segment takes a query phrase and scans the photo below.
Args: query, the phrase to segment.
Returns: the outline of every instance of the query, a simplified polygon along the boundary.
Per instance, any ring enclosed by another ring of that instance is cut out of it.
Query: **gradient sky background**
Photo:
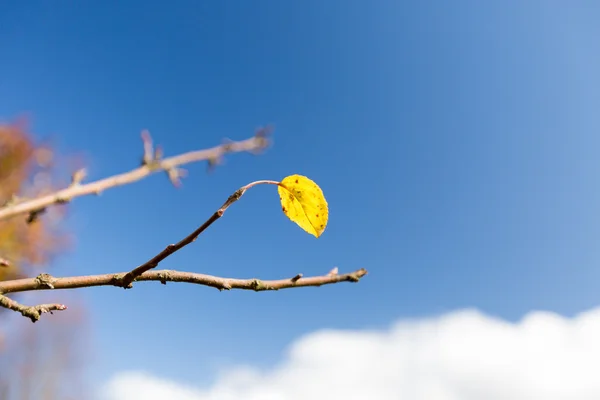
[[[336,265],[343,272],[365,267],[371,273],[360,283],[270,293],[224,292],[188,285],[139,284],[130,292],[106,287],[82,291],[89,308],[94,348],[92,372],[100,384],[117,370],[139,369],[184,382],[209,383],[218,369],[239,362],[268,366],[277,361],[288,342],[318,328],[384,328],[399,318],[433,315],[469,306],[514,322],[531,310],[551,310],[567,316],[600,305],[600,183],[600,112],[599,2],[515,1],[490,2],[307,0],[302,2],[266,1],[206,2],[33,2],[0,4],[0,117],[6,120],[28,112],[38,137],[55,137],[63,154],[84,154],[93,180],[134,168],[141,158],[140,130],[147,127],[168,155],[216,145],[225,137],[237,140],[250,137],[258,126],[272,122],[276,127],[273,147],[263,156],[232,155],[212,174],[206,175],[204,164],[191,165],[182,189],[174,189],[162,174],[96,197],[78,198],[71,207],[69,226],[77,236],[76,248],[51,266],[56,275],[116,272],[131,269],[197,227],[237,188],[256,179],[280,179],[293,172],[309,176],[322,187],[330,205],[329,227],[318,241],[282,216],[274,187],[256,187],[198,241],[165,261],[160,267],[239,277],[277,278],[325,273]]]

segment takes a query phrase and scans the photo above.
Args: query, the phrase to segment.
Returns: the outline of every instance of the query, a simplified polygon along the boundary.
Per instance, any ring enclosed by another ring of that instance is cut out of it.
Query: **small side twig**
[[[20,312],[24,316],[31,319],[34,323],[39,320],[42,313],[51,313],[54,311],[59,311],[66,310],[68,306],[61,304],[44,304],[33,306],[26,306],[19,303],[3,295],[0,295],[0,306],[15,311]]]
[[[76,171],[72,174],[71,181],[71,186],[76,186],[81,184],[81,183],[85,178],[87,174],[87,172],[85,168],[83,168]]]

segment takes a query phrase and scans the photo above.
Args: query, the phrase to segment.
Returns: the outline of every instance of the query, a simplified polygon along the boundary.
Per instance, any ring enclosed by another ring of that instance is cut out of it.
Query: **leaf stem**
[[[274,184],[272,185],[282,186],[281,182],[270,180],[260,180],[258,181],[252,182],[241,188],[244,191],[254,186],[261,184]]]

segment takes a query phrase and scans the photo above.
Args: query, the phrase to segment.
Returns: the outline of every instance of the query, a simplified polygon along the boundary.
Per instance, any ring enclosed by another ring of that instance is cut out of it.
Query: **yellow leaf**
[[[307,177],[299,175],[292,175],[285,178],[280,182],[282,186],[278,186],[278,190],[281,202],[283,212],[289,219],[297,224],[304,230],[318,238],[322,234],[326,227],[328,219],[328,205],[322,191],[318,185]]]

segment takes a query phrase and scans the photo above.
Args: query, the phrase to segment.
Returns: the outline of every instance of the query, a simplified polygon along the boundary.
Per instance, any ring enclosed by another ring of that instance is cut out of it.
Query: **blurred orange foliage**
[[[0,309],[0,386],[0,399],[55,399],[82,398],[79,385],[82,368],[80,356],[84,354],[82,347],[76,345],[84,336],[84,309],[79,301],[71,304],[68,314],[54,316],[34,325],[11,311]],[[58,183],[56,174],[57,156],[50,147],[37,144],[27,130],[25,120],[10,124],[0,124],[0,207],[50,193],[65,186]],[[0,220],[0,260],[8,261],[8,266],[0,265],[0,281],[38,274],[48,263],[53,255],[66,249],[68,238],[58,225],[63,219],[65,206],[53,206],[30,222],[27,214]],[[51,300],[56,301],[56,293],[52,293]]]
[[[53,168],[55,164],[55,154],[49,147],[36,146],[32,138],[28,133],[24,122],[0,125],[0,206],[50,193],[56,189],[53,180]],[[27,217],[22,215],[0,221],[0,257],[10,263],[9,267],[0,267],[0,280],[12,279],[30,274],[34,268],[48,262],[49,257],[64,249],[68,238],[57,229],[57,224],[62,217],[62,207],[54,207],[41,217],[29,223]]]

